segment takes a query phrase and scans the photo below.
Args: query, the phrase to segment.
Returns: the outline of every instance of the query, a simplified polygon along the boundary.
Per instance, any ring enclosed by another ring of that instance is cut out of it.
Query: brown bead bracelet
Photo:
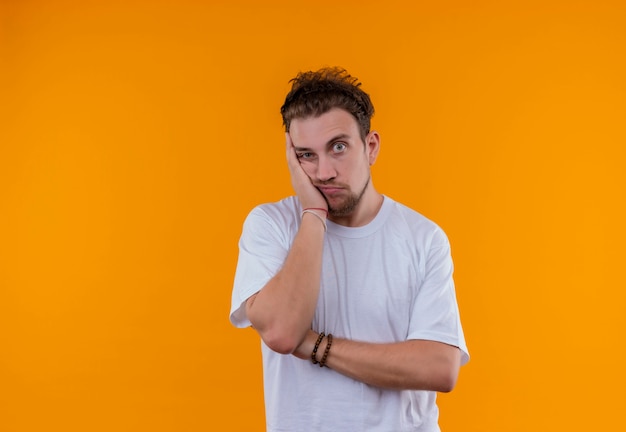
[[[319,346],[325,335],[324,332],[321,332],[318,337],[311,355],[311,359],[313,364],[317,364],[318,362],[316,358],[316,354],[318,350]]]
[[[333,338],[332,334],[328,334],[327,337],[327,344],[322,358],[319,364],[320,367],[324,367],[332,344]]]

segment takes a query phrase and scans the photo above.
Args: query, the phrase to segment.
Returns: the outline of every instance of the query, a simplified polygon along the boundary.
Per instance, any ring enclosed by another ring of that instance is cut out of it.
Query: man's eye
[[[340,142],[333,144],[333,151],[337,153],[344,152],[347,147],[345,143]]]
[[[300,159],[310,159],[312,157],[312,153],[308,152],[304,152],[302,153],[298,153],[297,156]]]

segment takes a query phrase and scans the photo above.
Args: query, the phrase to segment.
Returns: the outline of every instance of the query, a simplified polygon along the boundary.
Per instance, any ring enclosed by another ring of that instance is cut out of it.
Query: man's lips
[[[317,187],[323,194],[328,195],[332,195],[338,193],[342,191],[342,188],[337,186],[317,186]]]

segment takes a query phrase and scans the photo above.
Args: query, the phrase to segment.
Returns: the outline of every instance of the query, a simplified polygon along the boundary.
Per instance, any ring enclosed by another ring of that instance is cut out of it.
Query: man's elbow
[[[460,368],[460,355],[456,355],[459,353],[454,353],[454,355],[450,356],[446,361],[442,362],[437,374],[437,387],[435,390],[439,392],[446,393],[451,392],[455,388],[457,381]]]
[[[292,334],[287,334],[284,332],[277,330],[267,330],[267,331],[260,333],[262,340],[271,350],[280,354],[291,354],[298,348],[300,341]]]
[[[422,390],[433,391],[443,393],[447,393],[452,391],[456,385],[458,374],[458,368],[448,367],[448,365],[436,365],[438,366],[427,371],[416,372],[413,378],[408,382],[404,382],[399,385],[400,388],[415,390]]]
[[[263,311],[253,307],[255,296],[247,302],[246,306],[248,319],[263,341],[271,350],[281,354],[291,354],[296,350],[304,337],[304,334],[298,334],[293,330],[294,326],[286,325],[274,315],[270,315],[263,313]]]
[[[437,385],[436,391],[443,393],[447,393],[452,391],[455,388],[458,376],[458,368],[454,369],[455,368],[447,368],[450,370],[443,372],[439,378]]]
[[[431,345],[439,350],[430,360],[428,367],[422,370],[419,374],[422,377],[418,380],[422,382],[422,390],[429,390],[444,393],[450,392],[455,388],[460,369],[461,357],[460,350],[455,347],[443,345]]]

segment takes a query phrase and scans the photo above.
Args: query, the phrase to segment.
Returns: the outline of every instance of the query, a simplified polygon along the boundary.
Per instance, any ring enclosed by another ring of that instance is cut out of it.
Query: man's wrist
[[[301,214],[301,218],[304,219],[304,216],[308,214],[312,215],[318,219],[322,224],[325,232],[327,229],[326,218],[325,214],[320,211],[320,209],[304,209]]]
[[[327,208],[319,207],[306,207],[302,209],[304,210],[302,211],[307,211],[309,210],[318,212],[323,213],[325,218],[329,217],[328,216],[328,210]]]

